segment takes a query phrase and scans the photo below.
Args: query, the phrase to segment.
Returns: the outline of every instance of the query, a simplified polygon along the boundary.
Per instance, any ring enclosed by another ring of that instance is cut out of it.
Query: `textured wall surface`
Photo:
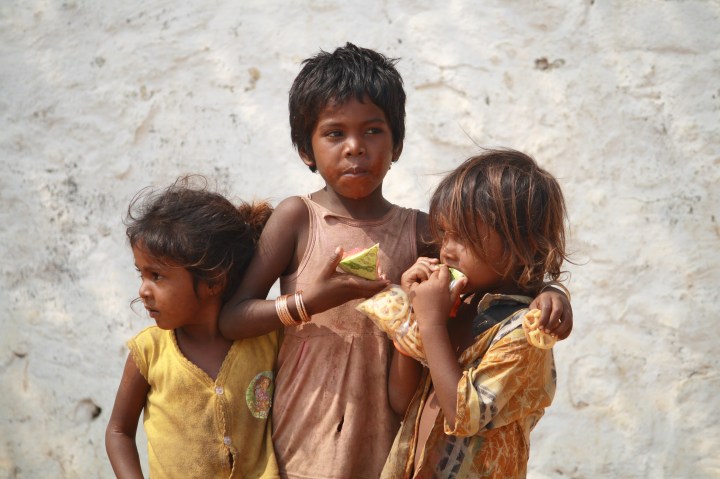
[[[231,197],[279,199],[319,188],[321,179],[307,170],[290,146],[286,94],[303,58],[351,41],[398,58],[408,95],[407,137],[402,158],[386,178],[385,190],[391,201],[423,209],[439,176],[483,146],[509,146],[528,152],[560,179],[567,198],[571,223],[570,244],[576,265],[569,265],[575,322],[573,336],[556,347],[559,393],[532,436],[530,478],[720,478],[720,350],[717,339],[720,286],[720,6],[717,1],[585,0],[544,2],[388,0],[350,3],[325,0],[168,1],[6,0],[0,2],[0,215],[0,478],[112,478],[102,439],[126,354],[124,342],[151,321],[128,307],[139,287],[121,221],[129,199],[144,185],[166,186],[184,172],[204,173]]]

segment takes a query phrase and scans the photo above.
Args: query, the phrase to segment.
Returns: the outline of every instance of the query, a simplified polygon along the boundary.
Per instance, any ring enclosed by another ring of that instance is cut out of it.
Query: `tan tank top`
[[[312,322],[295,328],[286,328],[279,356],[273,407],[273,440],[282,477],[297,478],[375,478],[379,476],[400,422],[388,404],[387,379],[391,344],[385,335],[366,317],[353,308],[362,300],[356,300],[314,316]],[[389,280],[397,284],[403,272],[414,263],[417,255],[416,220],[418,211],[393,205],[389,212],[379,220],[361,221],[336,215],[308,198],[303,198],[310,212],[310,230],[307,249],[296,274],[281,277],[281,290],[284,295],[304,288],[325,264],[337,246],[343,247],[345,251],[380,244],[379,261]]]

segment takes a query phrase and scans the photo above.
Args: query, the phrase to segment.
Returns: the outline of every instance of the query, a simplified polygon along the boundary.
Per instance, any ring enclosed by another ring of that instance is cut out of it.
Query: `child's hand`
[[[323,268],[307,288],[303,292],[304,305],[311,315],[325,311],[354,299],[367,298],[381,291],[391,283],[382,276],[377,280],[373,281],[351,274],[336,272],[337,267],[343,256],[343,249],[338,247]]]
[[[541,317],[539,321],[539,329],[546,333],[556,336],[560,340],[566,339],[570,335],[573,325],[573,317],[571,304],[567,296],[561,292],[553,288],[549,288],[538,295],[530,305],[530,309],[541,309]]]
[[[439,260],[437,258],[420,257],[416,261],[410,268],[403,273],[400,286],[407,292],[410,292],[413,285],[426,281],[434,271],[438,269]]]
[[[425,281],[412,284],[410,290],[413,294],[412,305],[420,328],[445,325],[449,318],[451,309],[458,297],[467,280],[464,278],[459,280],[451,292],[449,286],[452,278],[447,267],[443,265],[435,265],[433,271]]]

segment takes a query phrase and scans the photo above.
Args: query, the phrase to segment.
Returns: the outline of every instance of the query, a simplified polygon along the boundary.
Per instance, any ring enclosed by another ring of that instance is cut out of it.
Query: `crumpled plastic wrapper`
[[[426,357],[423,345],[412,309],[410,299],[402,288],[397,285],[392,285],[379,293],[357,305],[356,309],[371,319],[394,343],[396,348],[403,354],[409,356],[427,366]]]

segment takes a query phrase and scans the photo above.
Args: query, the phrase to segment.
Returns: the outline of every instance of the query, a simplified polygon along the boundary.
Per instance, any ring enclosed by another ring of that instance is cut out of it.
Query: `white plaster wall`
[[[545,1],[395,0],[358,2],[251,0],[166,1],[4,0],[0,3],[0,322],[0,478],[83,478],[112,476],[102,441],[126,353],[124,341],[150,322],[128,307],[138,287],[121,220],[130,196],[146,185],[165,186],[185,172],[204,173],[230,196],[277,200],[319,188],[320,178],[307,170],[290,146],[286,104],[288,90],[303,58],[351,41],[398,58],[408,95],[407,139],[402,159],[388,175],[384,188],[391,201],[423,209],[440,173],[450,169],[482,146],[511,146],[528,152],[560,179],[567,198],[572,226],[570,244],[578,265],[570,266],[575,328],[571,338],[555,347],[559,378],[556,400],[532,435],[530,478],[720,478],[720,383],[717,317],[720,286],[720,4],[716,1],[605,0]]]

